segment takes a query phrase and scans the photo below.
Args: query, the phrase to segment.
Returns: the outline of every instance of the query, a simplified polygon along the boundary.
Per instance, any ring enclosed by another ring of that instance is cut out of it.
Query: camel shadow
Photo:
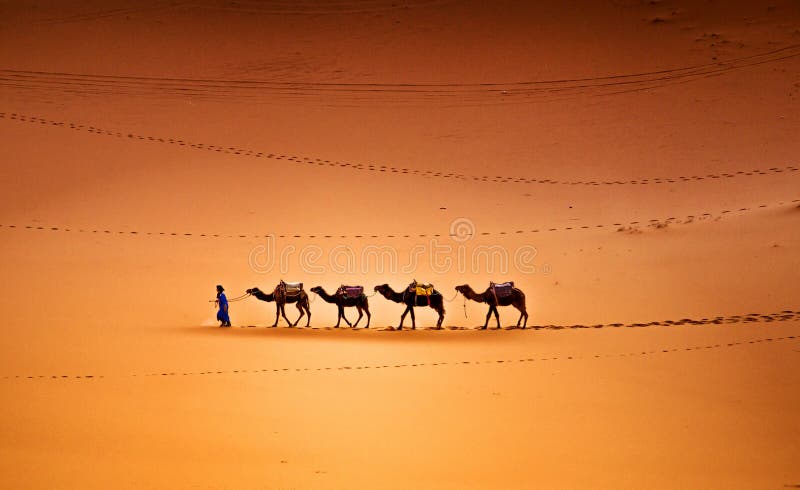
[[[259,339],[289,341],[323,340],[350,342],[354,341],[375,342],[431,342],[469,342],[477,339],[494,342],[510,341],[517,336],[497,335],[502,331],[518,330],[522,333],[526,331],[515,326],[483,329],[479,326],[471,327],[457,326],[431,327],[405,328],[399,330],[392,326],[360,328],[325,326],[321,327],[298,327],[251,325],[243,325],[226,328],[212,327],[172,327],[176,331],[190,335],[198,335],[217,337],[221,340],[232,338],[255,338]]]

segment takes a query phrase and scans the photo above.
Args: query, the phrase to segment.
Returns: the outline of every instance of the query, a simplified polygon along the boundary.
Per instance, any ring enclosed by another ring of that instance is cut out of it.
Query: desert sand
[[[0,295],[6,323],[0,358],[0,486],[7,488],[778,488],[800,486],[800,185],[800,6],[794,1],[736,2],[677,0],[536,3],[416,0],[0,1],[0,249],[3,259]],[[341,284],[405,286],[415,279],[433,283],[445,299],[444,329],[436,330],[433,310],[417,308],[417,329],[396,330],[403,307],[370,295],[371,328],[333,328],[337,309],[311,294],[311,328],[272,327],[276,306],[249,298],[229,304],[234,328],[218,329],[212,300],[216,283],[233,299],[254,285],[268,292],[282,279],[333,290]],[[477,290],[508,279],[526,293],[528,329],[516,329],[517,310],[501,307],[501,328],[482,329],[487,307],[456,296],[455,285],[469,283]]]

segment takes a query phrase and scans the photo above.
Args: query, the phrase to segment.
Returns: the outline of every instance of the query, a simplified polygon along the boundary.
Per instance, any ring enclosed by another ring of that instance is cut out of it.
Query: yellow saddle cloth
[[[423,296],[431,296],[434,290],[434,286],[427,284],[412,284],[413,291],[416,295]]]

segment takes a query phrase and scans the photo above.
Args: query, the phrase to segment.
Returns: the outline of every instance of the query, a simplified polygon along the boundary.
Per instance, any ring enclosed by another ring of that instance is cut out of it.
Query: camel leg
[[[348,321],[345,315],[344,311],[345,311],[343,306],[339,305],[338,304],[339,316],[339,317],[345,321],[348,325],[348,326],[352,327],[351,323]],[[338,329],[339,325],[339,321],[337,321],[337,324],[336,326]]]
[[[310,308],[306,301],[301,300],[296,303],[296,307],[299,311],[299,316],[294,325],[296,326],[300,321],[304,315],[307,315],[307,322],[306,327],[310,327],[310,321],[311,315]]]
[[[499,318],[499,314],[497,306],[496,305],[492,307],[494,312],[497,324],[497,328],[500,329],[501,327]]]
[[[528,316],[524,302],[520,302],[522,303],[514,304],[514,306],[519,310],[520,314],[517,324],[518,329],[520,326],[520,324],[523,320],[524,317],[525,321],[524,323],[523,323],[521,328],[526,329],[527,319]]]
[[[438,312],[439,316],[437,323],[437,329],[441,329],[442,327],[443,319],[445,314],[445,310],[443,306],[442,306],[436,310]]]
[[[412,322],[412,329],[415,329],[415,315],[414,308],[412,305],[410,308],[410,314]]]
[[[296,307],[299,311],[299,316],[298,318],[292,326],[296,326],[302,318],[303,317],[305,312],[304,312],[302,304],[300,302],[296,302]]]
[[[276,306],[276,318],[274,324],[271,326],[274,327],[272,328],[277,327],[279,319],[280,309],[279,305],[277,303]]]
[[[482,329],[487,329],[489,319],[490,319],[492,312],[492,307],[490,306],[486,316],[485,323]]]
[[[403,321],[405,321],[407,315],[409,310],[411,310],[411,306],[406,306],[406,312],[405,310],[401,316],[400,314],[400,326],[396,328],[399,330],[403,330]],[[414,315],[413,311],[411,314]]]
[[[371,315],[367,304],[365,304],[364,307],[363,307],[366,313],[367,317],[367,323],[365,328],[369,328],[371,317]]]
[[[280,307],[280,311],[282,316],[289,326],[292,327],[294,326],[292,322],[290,322],[286,315],[285,310],[285,304],[282,304]]]
[[[352,326],[353,328],[357,327],[358,323],[359,323],[363,316],[362,310],[361,306],[356,305],[357,310],[359,315],[357,319]]]

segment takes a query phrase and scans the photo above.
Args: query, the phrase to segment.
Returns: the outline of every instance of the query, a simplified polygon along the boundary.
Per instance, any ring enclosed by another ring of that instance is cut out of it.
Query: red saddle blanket
[[[343,285],[339,287],[337,292],[344,295],[348,297],[354,298],[363,295],[364,287],[362,286],[349,286]]]
[[[493,288],[494,294],[498,297],[503,297],[511,295],[514,288],[514,284],[512,280],[508,282],[500,283],[490,283],[490,288]]]

